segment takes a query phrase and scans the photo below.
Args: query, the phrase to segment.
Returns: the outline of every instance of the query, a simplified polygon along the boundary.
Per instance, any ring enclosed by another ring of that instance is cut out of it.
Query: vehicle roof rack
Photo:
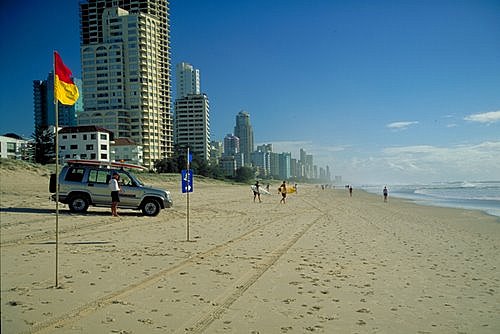
[[[100,166],[110,168],[126,168],[133,169],[146,170],[146,168],[142,166],[131,164],[118,162],[100,161],[96,160],[74,159],[70,159],[65,161],[68,165],[85,165]]]

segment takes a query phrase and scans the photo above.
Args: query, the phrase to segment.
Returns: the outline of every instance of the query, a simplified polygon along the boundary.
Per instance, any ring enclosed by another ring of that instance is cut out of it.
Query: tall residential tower
[[[81,49],[83,88],[83,98],[86,111],[79,116],[79,124],[100,126],[114,132],[115,138],[128,138],[143,147],[144,166],[152,168],[155,161],[170,156],[173,151],[173,136],[172,117],[170,107],[171,98],[168,0],[88,0],[80,2]]]
[[[200,93],[200,77],[199,70],[186,63],[179,63],[177,67],[176,79],[177,83],[177,90],[174,111],[174,140],[175,144],[182,146],[189,147],[192,152],[198,155],[205,160],[209,160],[211,148],[210,141],[210,114],[209,101],[207,95]]]
[[[244,111],[240,111],[236,117],[236,125],[234,129],[234,135],[240,139],[240,152],[243,154],[244,158],[245,165],[249,164],[251,160],[251,154],[254,150],[254,144],[253,129],[250,123],[250,114]]]

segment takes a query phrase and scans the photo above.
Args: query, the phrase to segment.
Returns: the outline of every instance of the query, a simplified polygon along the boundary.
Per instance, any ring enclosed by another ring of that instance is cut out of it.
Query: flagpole
[[[54,85],[53,88],[54,94],[55,116],[55,154],[56,162],[55,166],[56,182],[56,215],[55,238],[55,246],[56,244],[55,253],[55,287],[58,288],[59,287],[58,278],[58,266],[59,240],[58,236],[59,222],[59,155],[58,124],[58,100],[56,96],[55,89],[56,78],[55,57],[55,51],[53,54],[53,81]]]
[[[187,179],[187,203],[187,241],[190,241],[189,230],[189,199],[190,187],[192,187],[192,186],[189,181],[190,179],[190,172],[189,167],[190,169],[189,156],[189,146],[187,149],[187,173],[186,171]]]

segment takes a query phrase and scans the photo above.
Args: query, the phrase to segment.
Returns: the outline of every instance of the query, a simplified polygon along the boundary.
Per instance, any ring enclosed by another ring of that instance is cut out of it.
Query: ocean
[[[478,181],[476,182],[453,182],[407,185],[387,185],[389,192],[389,196],[410,199],[418,204],[479,210],[483,211],[491,215],[500,216],[500,181]],[[360,187],[369,192],[382,195],[382,190],[385,185],[365,185]]]

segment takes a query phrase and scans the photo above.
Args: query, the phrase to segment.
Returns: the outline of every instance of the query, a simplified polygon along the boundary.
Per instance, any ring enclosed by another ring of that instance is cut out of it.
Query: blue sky
[[[342,175],[345,181],[355,183],[393,183],[468,180],[500,180],[500,42],[500,1],[472,0],[373,1],[295,0],[247,0],[231,1],[171,0],[170,7],[172,65],[185,60],[200,70],[202,91],[210,97],[212,139],[221,139],[233,130],[236,115],[241,109],[250,112],[256,143],[273,143],[276,151],[286,151],[298,158],[299,147],[314,155],[315,163],[321,166],[329,165],[335,175]],[[1,133],[14,132],[29,136],[33,131],[32,80],[45,78],[50,70],[52,50],[57,49],[76,77],[80,76],[78,1],[48,1],[1,2],[0,13],[1,72],[7,80],[0,82]]]

